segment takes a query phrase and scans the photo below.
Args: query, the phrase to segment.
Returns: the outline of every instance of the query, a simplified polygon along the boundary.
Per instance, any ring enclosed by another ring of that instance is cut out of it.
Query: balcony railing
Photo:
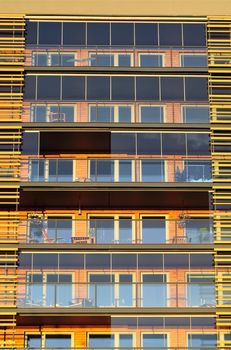
[[[73,220],[70,218],[59,218],[50,216],[46,218],[42,216],[36,215],[24,220],[20,220],[18,226],[18,240],[20,243],[39,244],[73,244],[80,246],[83,244],[97,245],[108,244],[118,245],[123,244],[129,245],[136,244],[167,244],[171,245],[182,244],[211,244],[213,241],[213,221],[209,218],[184,218],[177,220],[167,220],[164,218],[158,218],[158,216],[146,216],[139,220],[135,220],[130,216],[122,216],[118,219],[107,217],[94,216],[86,220]],[[11,238],[12,233],[8,230],[5,235],[5,239]]]
[[[209,123],[210,119],[209,112],[209,108],[207,104],[200,101],[195,101],[189,104],[181,103],[168,102],[167,109],[166,104],[162,103],[139,102],[130,103],[126,102],[108,103],[110,102],[100,103],[81,102],[79,101],[67,102],[63,101],[61,102],[31,101],[33,102],[24,103],[22,114],[23,122],[44,123],[92,123],[96,125],[100,123],[105,124],[119,124],[117,123],[130,124],[139,123],[140,125],[150,123],[148,124],[169,123],[185,123],[194,124]]]
[[[34,308],[38,307],[53,308],[67,307],[72,308],[122,308],[126,307],[131,308],[166,308],[170,307],[177,308],[181,307],[186,308],[200,307],[202,308],[215,307],[216,303],[215,292],[215,284],[209,283],[160,283],[156,282],[130,283],[123,282],[119,283],[110,282],[106,283],[101,282],[87,283],[36,283],[18,284],[17,288],[16,303],[16,307],[27,308]],[[8,296],[4,295],[1,299],[1,303],[7,304]],[[37,276],[30,275],[31,279],[37,280]]]
[[[207,49],[202,47],[189,47],[185,48],[179,47],[166,47],[144,46],[130,47],[122,46],[88,46],[84,47],[72,46],[38,45],[39,46],[28,45],[26,49],[25,62],[26,66],[34,66],[71,67],[75,66],[80,67],[138,67],[149,68],[172,67],[207,67],[208,63],[207,54]]]
[[[211,182],[211,161],[208,159],[190,159],[188,158],[184,159],[150,158],[134,159],[126,157],[126,158],[91,158],[86,159],[82,158],[71,159],[57,158],[47,159],[37,159],[22,160],[21,173],[21,181],[38,182],[64,182],[87,183],[142,183],[179,182],[183,183],[188,182]],[[3,169],[3,177],[7,169]]]

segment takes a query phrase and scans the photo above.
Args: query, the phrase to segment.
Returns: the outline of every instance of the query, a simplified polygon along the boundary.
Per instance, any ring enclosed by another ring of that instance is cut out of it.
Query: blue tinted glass
[[[46,106],[33,106],[32,109],[32,120],[30,121],[37,122],[46,122],[46,113],[47,109]]]
[[[157,24],[151,23],[136,23],[135,26],[135,45],[138,46],[144,46],[148,45],[157,46],[158,44],[158,31]]]
[[[162,123],[163,121],[163,107],[157,106],[141,106],[140,111],[140,122],[145,123]]]
[[[114,182],[114,161],[112,160],[91,160],[90,163],[90,176],[92,181],[101,182]]]
[[[181,25],[179,24],[169,24],[165,23],[163,24],[159,24],[159,35],[160,45],[162,46],[166,46],[170,45],[170,46],[174,45],[175,46],[181,46],[182,44],[182,38]]]
[[[122,243],[131,243],[132,241],[132,220],[128,218],[123,218],[125,219],[120,218],[119,221],[119,242]]]
[[[132,180],[132,161],[130,160],[119,160],[119,181],[122,182],[131,182]]]
[[[117,101],[124,100],[134,100],[135,95],[134,88],[134,77],[113,77],[111,78],[112,82],[112,100],[119,100]]]
[[[162,67],[163,65],[163,60],[162,55],[146,54],[141,54],[140,57],[140,66],[143,67]]]
[[[37,27],[38,23],[37,22],[33,22],[27,21],[26,26],[26,45],[31,44],[37,44]]]
[[[56,45],[54,44],[60,45],[61,43],[61,23],[55,22],[39,22],[39,44],[51,44]]]
[[[96,76],[92,77],[88,77],[87,80],[87,96],[88,100],[109,100],[110,96],[110,78],[108,77],[99,77]]]
[[[92,348],[105,348],[105,349],[114,347],[114,335],[105,335],[101,334],[103,335],[90,335],[89,338],[89,347]]]
[[[120,106],[118,107],[119,115],[119,122],[130,123],[131,121],[131,107],[125,106]]]
[[[123,54],[119,54],[118,57],[118,66],[129,67],[131,64],[131,56],[129,55]]]
[[[202,46],[206,46],[206,28],[205,24],[183,24],[183,28],[184,46],[197,47],[197,46],[201,47]]]
[[[110,54],[100,54],[96,53],[98,54],[92,54],[90,58],[91,67],[92,66],[114,66],[114,55]]]
[[[64,22],[63,25],[63,44],[66,45],[85,45],[86,38],[85,37],[86,23],[76,22]]]
[[[132,23],[112,23],[111,26],[111,45],[134,45],[134,27]]]
[[[48,64],[48,55],[46,54],[42,54],[34,53],[33,56],[33,65],[38,66],[47,66]]]
[[[182,55],[181,58],[181,65],[184,67],[207,67],[208,63],[207,60],[207,56],[205,55]]]
[[[114,107],[112,106],[91,106],[90,109],[90,121],[93,122],[114,122]]]
[[[208,99],[208,83],[207,78],[197,77],[186,77],[185,80],[185,97],[187,101],[207,101]]]
[[[41,336],[39,335],[28,335],[27,338],[27,347],[30,348],[41,348]]]
[[[205,107],[189,106],[184,106],[183,109],[183,114],[184,122],[187,123],[208,123],[209,121],[210,116],[209,113],[209,107]]]
[[[107,218],[103,219],[90,219],[90,230],[91,236],[94,236],[96,240],[96,243],[100,243],[105,244],[114,243],[114,217],[113,219]]]
[[[143,347],[146,348],[156,348],[160,347],[162,349],[166,348],[167,344],[167,336],[163,334],[143,334]]]
[[[145,182],[161,182],[165,181],[164,168],[164,163],[163,161],[153,160],[143,160],[141,161],[142,169],[142,181]]]
[[[109,23],[87,23],[87,45],[98,45],[96,46],[103,45],[109,45],[110,43],[110,27]]]
[[[55,100],[59,100],[60,98],[60,76],[38,76],[37,79],[37,91],[38,89],[37,95],[37,99],[46,100],[50,100],[54,99]]]
[[[25,99],[28,100],[35,99],[36,89],[36,77],[34,76],[30,76],[26,75],[25,78],[24,96]]]
[[[214,334],[190,334],[189,336],[188,334],[188,339],[189,349],[197,347],[214,347],[215,349],[217,342],[217,336]]]
[[[143,218],[142,221],[142,243],[165,243],[166,241],[166,234],[165,219],[151,218],[152,217],[148,218]]]
[[[139,100],[152,101],[159,100],[159,78],[153,77],[136,77],[136,99]]]
[[[71,348],[71,336],[69,335],[57,335],[53,334],[55,335],[46,335],[45,346],[45,347],[50,348]]]
[[[85,98],[85,77],[81,76],[63,76],[62,79],[62,99],[65,100],[84,100]]]

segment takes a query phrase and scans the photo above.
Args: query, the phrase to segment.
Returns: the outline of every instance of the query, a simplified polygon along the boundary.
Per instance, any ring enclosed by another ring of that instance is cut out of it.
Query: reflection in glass
[[[163,121],[164,110],[163,106],[141,106],[140,109],[140,122],[143,123],[162,123]]]
[[[113,182],[115,181],[114,176],[114,161],[112,160],[90,160],[90,177],[92,181],[99,182]]]
[[[211,219],[204,219],[200,219],[186,220],[185,225],[185,230],[187,238],[190,243],[211,243],[213,240],[213,223]]]
[[[195,334],[188,334],[188,350],[195,349],[195,348],[199,350],[208,349],[216,349],[217,343],[217,335],[215,334],[197,334],[193,333]]]
[[[150,217],[143,217],[142,220],[142,243],[166,243],[166,226],[165,219],[156,218]]]
[[[207,56],[202,54],[203,55],[195,54],[182,54],[181,57],[181,66],[184,67],[207,67],[208,63],[207,58]]]
[[[162,67],[163,65],[163,55],[159,54],[140,54],[140,67]]]
[[[167,335],[165,334],[144,334],[142,335],[143,347],[145,349],[159,349],[157,348],[163,349],[167,349]]]
[[[152,160],[141,160],[142,174],[142,181],[145,182],[161,182],[165,181],[164,161]]]
[[[198,306],[206,306],[210,307],[215,306],[216,302],[215,291],[214,277],[213,276],[209,277],[203,275],[198,277],[199,276],[188,275],[187,278],[187,306],[195,307]]]
[[[142,296],[142,306],[145,307],[163,307],[167,306],[167,290],[166,279],[166,275],[160,274],[143,274]]]
[[[183,106],[183,122],[186,123],[208,123],[209,121],[210,116],[209,115],[209,107],[205,106],[206,107],[198,106]]]

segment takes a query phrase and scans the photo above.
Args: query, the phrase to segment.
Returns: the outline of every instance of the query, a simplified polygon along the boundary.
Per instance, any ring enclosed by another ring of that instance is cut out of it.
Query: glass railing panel
[[[201,283],[199,284],[188,284],[187,287],[187,306],[194,307],[212,307],[216,306],[216,301],[215,288],[214,284]]]
[[[199,219],[187,217],[182,217],[178,219],[172,220],[149,215],[137,220],[128,215],[126,217],[122,216],[119,220],[112,217],[93,216],[85,220],[74,220],[71,218],[62,218],[58,216],[49,216],[46,218],[41,215],[33,215],[25,220],[19,220],[19,231],[18,238],[21,243],[38,244],[101,244],[160,244],[209,244],[213,243],[213,223],[212,218],[201,218]],[[11,233],[7,231],[5,234],[7,240]]]

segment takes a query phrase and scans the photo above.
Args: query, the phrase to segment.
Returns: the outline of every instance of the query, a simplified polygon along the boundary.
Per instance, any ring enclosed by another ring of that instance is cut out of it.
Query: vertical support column
[[[11,348],[15,347],[16,305],[17,279],[18,250],[17,245],[17,238],[19,220],[18,213],[20,179],[19,175],[20,171],[21,128],[23,95],[24,73],[25,22],[24,15],[0,15],[0,348]]]
[[[212,16],[208,18],[208,53],[209,75],[209,92],[211,131],[212,165],[213,179],[213,193],[215,245],[214,255],[216,279],[216,320],[218,335],[218,348],[231,348],[231,341],[225,338],[224,333],[228,333],[231,326],[231,223],[231,17],[219,16]]]

